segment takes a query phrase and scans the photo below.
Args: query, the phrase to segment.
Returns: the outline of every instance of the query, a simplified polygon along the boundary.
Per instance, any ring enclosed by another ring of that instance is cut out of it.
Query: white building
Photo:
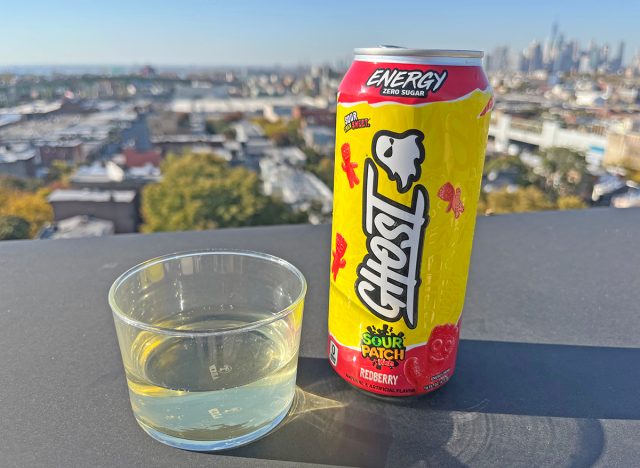
[[[0,174],[4,174],[23,178],[34,177],[37,165],[39,164],[39,159],[36,150],[25,144],[15,144],[8,146],[0,145]]]
[[[248,142],[251,139],[260,138],[264,138],[265,134],[261,127],[247,120],[241,120],[233,125],[236,135],[235,139],[237,142],[244,143]]]
[[[265,156],[277,164],[287,164],[291,166],[302,166],[306,161],[306,156],[304,152],[297,147],[290,146],[292,147],[276,147],[269,149],[265,152]]]
[[[333,199],[333,195],[330,189],[319,179],[314,175],[310,173],[294,167],[276,162],[268,158],[266,158],[260,161],[260,171],[263,182],[263,189],[266,195],[280,196],[284,202],[297,209],[307,209],[313,201],[321,203],[323,213],[330,213],[332,209]]]
[[[494,138],[497,150],[506,149],[510,143],[522,143],[539,147],[539,148],[562,147],[584,152],[588,155],[593,152],[596,159],[602,156],[607,144],[607,136],[602,132],[588,132],[575,129],[569,129],[561,128],[558,122],[546,121],[541,122],[513,117],[509,114],[495,113],[492,117],[488,135]]]
[[[170,107],[173,112],[182,113],[200,112],[210,114],[242,113],[246,114],[263,115],[266,109],[274,109],[274,116],[276,115],[275,110],[291,109],[296,106],[306,106],[324,108],[328,108],[328,102],[326,98],[302,96],[258,97],[251,98],[219,97],[204,96],[190,98],[176,97],[172,102]]]

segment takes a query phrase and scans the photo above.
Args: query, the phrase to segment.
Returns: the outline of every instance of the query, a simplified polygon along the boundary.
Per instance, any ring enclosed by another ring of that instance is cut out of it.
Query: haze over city
[[[417,47],[479,49],[487,51],[506,44],[516,54],[534,39],[543,42],[549,35],[552,22],[558,21],[567,40],[575,40],[584,47],[591,40],[614,47],[623,39],[627,45],[623,61],[631,60],[640,45],[640,31],[635,25],[640,13],[640,3],[610,0],[605,6],[600,2],[555,2],[548,0],[527,3],[502,1],[486,2],[459,0],[455,5],[431,3],[427,5],[416,0],[410,0],[397,4],[375,1],[365,3],[328,1],[323,3],[274,1],[212,2],[189,0],[178,2],[126,1],[92,2],[38,0],[33,2],[13,3],[2,7],[3,35],[12,46],[0,49],[0,67],[23,65],[152,64],[157,65],[281,65],[308,64],[350,60],[352,48],[383,43]]]

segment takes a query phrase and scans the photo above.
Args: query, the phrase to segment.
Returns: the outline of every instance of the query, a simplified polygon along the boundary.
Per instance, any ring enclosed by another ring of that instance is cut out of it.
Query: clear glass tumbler
[[[151,436],[168,445],[190,450],[211,451],[231,448],[248,443],[268,433],[284,419],[294,399],[299,344],[306,282],[300,271],[288,262],[266,254],[244,251],[202,251],[169,255],[144,262],[121,275],[110,289],[109,296],[128,384],[132,409],[138,424]]]

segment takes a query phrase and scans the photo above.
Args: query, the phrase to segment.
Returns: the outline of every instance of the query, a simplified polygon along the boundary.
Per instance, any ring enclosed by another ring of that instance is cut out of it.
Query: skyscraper
[[[553,62],[553,50],[554,46],[558,33],[558,25],[557,21],[553,21],[551,28],[551,33],[545,44],[543,55],[543,63],[546,68],[550,69]]]
[[[520,52],[511,57],[507,46],[496,47],[485,56],[485,68],[490,72],[514,70],[524,74],[540,71],[546,71],[551,75],[559,78],[558,74],[575,73],[585,74],[608,73],[618,73],[623,71],[625,46],[625,42],[621,41],[613,47],[608,44],[597,44],[594,40],[589,41],[587,48],[581,47],[580,43],[574,39],[566,38],[559,29],[558,23],[554,21],[551,26],[550,34],[543,43],[536,39]],[[629,59],[630,73],[636,68],[632,59]]]
[[[509,49],[506,45],[501,47],[497,47],[490,53],[486,55],[485,60],[485,67],[488,72],[493,72],[504,71],[509,69]]]
[[[528,49],[524,49],[520,55],[518,59],[518,71],[522,73],[526,73],[529,71],[530,67],[530,62],[528,53],[529,53]]]
[[[532,72],[543,69],[543,56],[541,44],[535,40],[529,45],[528,56],[529,60],[528,67],[528,71]]]
[[[578,67],[578,72],[582,74],[590,74],[594,71],[593,70],[590,63],[590,57],[588,53],[586,53],[580,57]]]
[[[600,51],[598,47],[591,41],[589,51],[589,66],[591,73],[595,73],[597,71],[600,64]]]
[[[600,68],[608,69],[609,65],[609,46],[608,44],[604,44],[601,49],[600,52],[600,61],[599,59],[600,64]]]
[[[617,53],[615,57],[612,61],[612,71],[616,72],[620,70],[623,66],[623,58],[625,46],[625,42],[621,41],[619,44]]]
[[[550,71],[553,73],[562,71],[563,61],[563,56],[565,49],[564,38],[562,34],[559,34],[556,39],[553,45],[552,52],[552,58],[551,67]]]

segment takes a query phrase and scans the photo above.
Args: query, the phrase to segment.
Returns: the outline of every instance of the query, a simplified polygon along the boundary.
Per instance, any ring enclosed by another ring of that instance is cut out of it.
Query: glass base
[[[293,400],[286,409],[281,413],[269,424],[251,433],[238,437],[224,440],[208,441],[192,440],[175,437],[163,433],[146,425],[137,419],[136,420],[143,430],[152,437],[160,442],[173,447],[185,450],[208,452],[232,449],[252,442],[267,435],[279,425],[285,418],[288,414],[293,402]]]

